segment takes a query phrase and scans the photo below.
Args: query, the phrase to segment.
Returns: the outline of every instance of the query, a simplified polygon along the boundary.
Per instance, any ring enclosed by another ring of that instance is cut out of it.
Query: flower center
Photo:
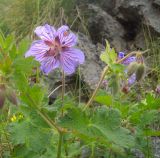
[[[61,52],[62,48],[58,39],[56,39],[52,42],[48,41],[45,41],[45,44],[49,46],[51,48],[47,51],[46,56],[54,56],[55,57]]]

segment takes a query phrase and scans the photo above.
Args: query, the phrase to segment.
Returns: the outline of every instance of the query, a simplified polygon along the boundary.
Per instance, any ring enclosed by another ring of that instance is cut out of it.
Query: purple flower
[[[131,75],[128,79],[128,85],[132,85],[136,80],[136,74],[135,73]]]
[[[76,45],[77,41],[77,37],[74,33],[70,32],[69,27],[65,25],[62,26],[56,30],[54,27],[47,24],[43,25],[45,26],[38,26],[34,31],[36,34],[40,39],[33,42],[29,50],[26,52],[25,57],[34,56],[36,60],[40,62],[41,64],[41,70],[45,73],[47,74],[53,70],[57,68],[61,68],[67,75],[74,73],[76,69],[79,64],[83,64],[85,59],[84,54],[81,50],[72,47]]]
[[[122,62],[122,64],[126,65],[126,66],[130,64],[131,62],[135,62],[136,61],[136,57],[134,56],[130,56],[132,57],[129,57]],[[119,52],[118,55],[118,59],[121,59],[125,57],[125,53],[123,52]]]
[[[126,65],[127,67],[131,62],[135,62],[136,61],[136,57],[134,56],[130,56],[132,57],[129,57],[122,62],[122,64]],[[136,74],[135,73],[129,77],[128,80],[128,84],[131,85],[136,81]],[[119,52],[118,55],[118,59],[121,59],[125,57],[125,53],[123,52]],[[127,70],[124,71],[127,73]]]

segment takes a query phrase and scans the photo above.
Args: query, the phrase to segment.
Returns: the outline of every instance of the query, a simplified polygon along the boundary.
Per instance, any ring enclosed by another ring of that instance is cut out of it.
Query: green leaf
[[[15,40],[14,35],[11,34],[7,36],[5,40],[5,45],[4,46],[5,50],[10,50],[15,42]]]
[[[107,95],[104,91],[99,91],[99,92],[95,98],[94,100],[99,103],[103,105],[107,105],[108,106],[112,104],[112,99],[113,99],[111,95]]]
[[[151,130],[145,130],[144,133],[145,137],[146,136],[159,137],[160,135],[160,129],[159,131]]]
[[[18,55],[23,56],[24,56],[24,55],[28,49],[30,44],[30,40],[25,38],[26,39],[24,39],[21,41],[20,42],[18,45]]]
[[[32,86],[34,87],[28,87],[25,92],[21,94],[21,99],[28,105],[32,107],[36,107],[34,106],[38,107],[41,106],[43,98],[44,98],[45,91],[46,90],[41,87],[42,86],[37,85]]]
[[[13,145],[24,144],[26,141],[28,137],[28,136],[32,130],[31,126],[28,120],[24,121],[22,121],[18,123],[16,122],[10,124],[8,129],[11,135],[11,140],[13,144]]]
[[[13,61],[17,56],[17,48],[15,44],[14,44],[10,50],[9,53],[9,55],[12,60]]]
[[[125,67],[125,66],[121,64],[117,64],[115,63],[111,65],[111,70],[115,73],[124,73]]]
[[[110,58],[113,63],[117,60],[117,55],[114,49],[115,48],[112,48],[109,53]]]
[[[106,144],[111,143],[113,143],[126,148],[133,147],[134,145],[134,139],[133,137],[128,130],[120,126],[121,122],[121,118],[120,113],[118,110],[106,108],[102,107],[104,108],[98,108],[91,118],[84,113],[84,112],[77,108],[70,109],[67,115],[66,115],[62,118],[60,120],[59,124],[64,127],[72,130],[76,132],[74,133],[79,135],[77,136],[83,135],[85,139],[92,139],[99,138],[99,141],[105,142]]]
[[[12,80],[16,86],[16,88],[20,90],[21,91],[25,92],[28,86],[29,86],[26,76],[21,72],[14,72],[12,79]]]
[[[0,29],[0,46],[3,50],[5,46],[5,38],[2,32],[1,31]]]
[[[156,98],[151,94],[147,94],[146,99],[147,104],[149,109],[159,109],[160,107],[160,98]]]
[[[18,122],[10,123],[8,129],[9,132],[11,137],[11,141],[13,145],[21,145],[25,144],[25,147],[27,151],[39,152],[40,153],[44,152],[46,149],[46,148],[50,147],[51,143],[52,132],[50,130],[41,128],[41,126],[35,126],[30,118],[26,118]],[[23,145],[22,147],[24,147]]]
[[[120,127],[120,123],[121,119],[120,118],[120,114],[118,110],[113,109],[109,109],[103,108],[105,109],[99,109],[95,114],[93,121],[94,122],[93,127],[99,130],[104,138],[108,140],[109,140],[109,142],[119,145],[119,146],[127,148],[135,146],[134,145],[134,137],[131,135],[129,130],[122,127]]]
[[[3,58],[3,61],[1,61],[0,66],[1,71],[6,75],[10,74],[12,66],[11,67],[12,63],[12,62],[9,56],[5,56],[7,57]]]
[[[158,111],[156,110],[149,110],[151,111],[146,111],[143,113],[142,114],[140,119],[141,121],[141,125],[144,126],[149,125],[155,121],[158,116]]]
[[[110,45],[108,41],[106,41],[106,48],[104,52],[102,52],[101,56],[100,54],[100,59],[106,63],[106,64],[110,66],[111,64],[115,63],[115,62],[117,58],[117,54],[116,54],[114,49],[110,47]]]
[[[107,64],[110,65],[110,61],[109,56],[106,52],[102,52],[101,56],[100,54],[100,59]]]
[[[18,58],[14,60],[13,64],[13,68],[14,68],[16,72],[22,72],[28,75],[32,73],[33,68],[37,67],[39,64],[39,63],[35,61],[32,57],[30,58],[18,57]]]
[[[62,118],[61,119],[59,123],[62,126],[68,128],[72,130],[76,130],[82,133],[85,133],[86,132],[86,128],[89,123],[89,120],[85,113],[83,112],[78,108],[71,108],[73,109],[69,109],[67,114]]]

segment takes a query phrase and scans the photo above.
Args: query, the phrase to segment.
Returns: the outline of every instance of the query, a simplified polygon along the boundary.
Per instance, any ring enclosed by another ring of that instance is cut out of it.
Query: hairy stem
[[[64,100],[65,88],[65,75],[63,70],[62,73],[62,105],[63,107]]]
[[[63,70],[62,73],[62,96],[61,94],[62,102],[62,117],[63,115],[63,109],[64,101],[65,87],[65,75]]]
[[[57,154],[57,158],[61,158],[61,149],[63,138],[63,133],[61,132],[59,132],[59,138],[58,147]]]
[[[94,99],[94,98],[96,95],[98,91],[98,90],[100,87],[102,83],[107,72],[109,68],[107,65],[104,69],[100,79],[96,88],[93,93],[91,97],[86,105],[83,110],[87,110],[85,109],[90,106],[90,105]]]
[[[37,112],[48,125],[52,128],[58,130],[56,131],[61,131],[61,129],[53,122],[55,121],[53,121],[46,115],[38,108],[36,103],[34,101],[30,96],[31,95],[27,94],[26,95],[30,100],[36,109]]]

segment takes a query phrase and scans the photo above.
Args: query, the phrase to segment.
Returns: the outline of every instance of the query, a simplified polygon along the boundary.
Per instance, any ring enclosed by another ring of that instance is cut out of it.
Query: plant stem
[[[38,114],[39,114],[48,125],[54,129],[56,129],[58,132],[61,131],[59,127],[53,122],[55,121],[53,121],[47,116],[39,109],[34,101],[30,96],[31,95],[27,94],[26,95],[30,100],[34,106],[33,107],[34,109],[35,107]]]
[[[78,98],[79,102],[79,106],[80,105],[81,99],[81,79],[80,66],[79,66],[78,70],[79,76],[78,80],[79,84],[78,82],[79,87],[78,85],[79,96],[79,100]]]
[[[62,96],[61,94],[62,102],[62,117],[63,115],[63,109],[64,101],[65,87],[65,74],[63,70],[62,71]],[[61,156],[61,149],[63,138],[63,134],[59,129],[58,133],[59,131],[59,138],[58,147],[57,154],[57,158],[60,158]]]
[[[84,108],[83,111],[86,110],[87,107],[89,107],[97,93],[99,88],[100,88],[101,85],[107,72],[109,67],[107,65],[104,69],[100,79],[97,86],[90,99]]]
[[[91,158],[95,158],[95,144],[93,142],[92,146],[91,157]]]
[[[55,123],[48,118],[49,117],[44,114],[39,110],[37,110],[37,113],[44,119],[42,120],[46,120],[45,121],[48,125],[54,129],[56,129],[57,131],[61,131],[60,130]]]
[[[63,133],[61,132],[59,132],[59,138],[58,147],[57,154],[57,158],[61,158],[61,149],[63,137]]]
[[[62,99],[62,117],[63,115],[63,109],[64,101],[65,87],[65,75],[63,70],[62,73],[62,97],[61,95]]]
[[[65,75],[63,70],[62,73],[62,105],[63,107],[64,100],[65,88]]]

